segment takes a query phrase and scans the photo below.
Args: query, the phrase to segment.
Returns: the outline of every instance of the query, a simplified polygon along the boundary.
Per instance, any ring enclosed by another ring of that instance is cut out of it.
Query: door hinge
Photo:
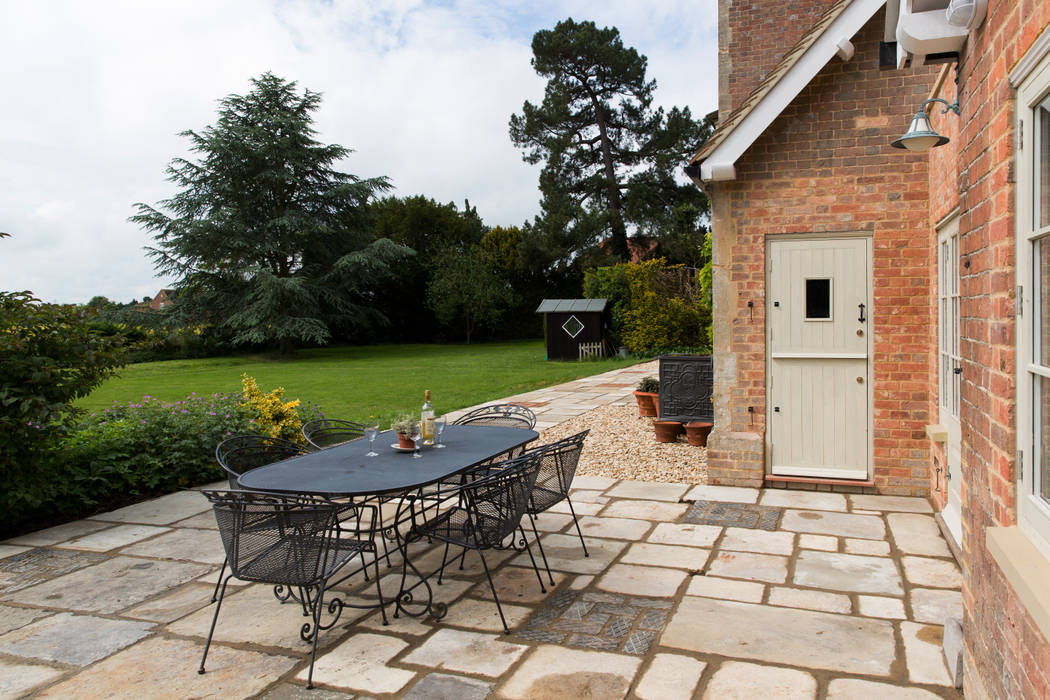
[[[1023,285],[1018,285],[1016,289],[1015,304],[1015,315],[1018,319],[1023,317]]]
[[[1016,148],[1019,152],[1023,150],[1023,142],[1024,124],[1024,120],[1019,118],[1016,132],[1017,134],[1016,144]]]

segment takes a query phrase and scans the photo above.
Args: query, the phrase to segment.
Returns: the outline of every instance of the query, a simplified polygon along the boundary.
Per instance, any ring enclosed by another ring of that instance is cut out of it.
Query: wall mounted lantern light
[[[953,103],[949,103],[945,100],[940,98],[932,98],[924,101],[913,118],[906,133],[891,143],[892,147],[918,152],[924,152],[933,147],[941,146],[949,142],[949,138],[934,131],[930,124],[926,110],[926,106],[932,103],[941,103],[946,106],[942,113],[953,111],[958,115],[960,114],[958,99]]]

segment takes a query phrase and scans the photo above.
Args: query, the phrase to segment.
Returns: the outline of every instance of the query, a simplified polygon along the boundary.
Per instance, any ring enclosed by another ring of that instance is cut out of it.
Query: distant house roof
[[[563,312],[603,312],[607,304],[607,299],[544,299],[536,310],[536,313]]]
[[[851,39],[884,4],[887,0],[838,0],[829,6],[815,24],[801,36],[794,46],[786,52],[781,60],[743,102],[719,123],[700,151],[691,159],[690,165],[700,165],[700,180],[735,180],[735,163],[745,152],[834,56],[849,60],[853,54]]]

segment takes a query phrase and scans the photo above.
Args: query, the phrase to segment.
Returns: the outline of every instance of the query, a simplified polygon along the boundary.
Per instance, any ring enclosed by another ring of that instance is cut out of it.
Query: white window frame
[[[1050,226],[1039,228],[1034,217],[1036,188],[1038,184],[1037,159],[1038,137],[1035,126],[1035,108],[1050,96],[1050,44],[1039,40],[1031,51],[1043,54],[1037,57],[1025,56],[1023,76],[1011,75],[1011,81],[1017,88],[1017,181],[1015,218],[1016,226],[1016,281],[1021,299],[1016,320],[1017,422],[1018,490],[1017,494],[1018,524],[1021,530],[1044,555],[1050,558],[1050,504],[1038,494],[1039,449],[1035,440],[1039,436],[1034,398],[1035,377],[1042,377],[1050,386],[1050,371],[1037,363],[1034,356],[1035,332],[1046,340],[1050,329],[1038,327],[1038,285],[1035,278],[1034,259],[1035,242],[1041,239],[1050,246]]]

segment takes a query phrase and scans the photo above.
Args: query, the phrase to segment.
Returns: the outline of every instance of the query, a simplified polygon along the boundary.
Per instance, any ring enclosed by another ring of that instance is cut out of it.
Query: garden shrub
[[[33,507],[0,522],[0,535],[71,519],[182,489],[223,479],[226,475],[214,458],[215,447],[226,437],[241,434],[266,434],[304,442],[299,429],[303,421],[322,416],[315,404],[303,404],[299,401],[282,402],[280,389],[264,395],[251,378],[245,377],[245,388],[254,393],[250,398],[240,394],[191,395],[179,401],[164,402],[147,395],[140,401],[110,406],[107,410],[83,416],[77,425],[68,427],[46,455],[51,466],[47,489]]]
[[[299,412],[301,402],[297,399],[287,402],[282,401],[284,389],[279,387],[268,393],[263,393],[258,387],[254,378],[244,374],[242,378],[242,399],[241,408],[254,418],[255,432],[272,437],[302,443],[306,442],[301,434],[302,418]]]
[[[27,292],[0,292],[0,513],[4,514],[0,524],[19,521],[52,499],[63,478],[53,454],[55,446],[70,430],[76,414],[70,403],[87,394],[123,364],[123,337],[117,334],[104,337],[92,331],[87,324],[87,310],[71,305],[44,304]]]
[[[612,327],[617,333],[620,341],[635,353],[651,355],[674,350],[710,351],[710,305],[709,268],[700,271],[680,265],[668,265],[665,259],[658,258],[638,263],[622,263],[614,266],[595,268],[585,273],[584,294],[590,298],[608,298],[612,303]]]

